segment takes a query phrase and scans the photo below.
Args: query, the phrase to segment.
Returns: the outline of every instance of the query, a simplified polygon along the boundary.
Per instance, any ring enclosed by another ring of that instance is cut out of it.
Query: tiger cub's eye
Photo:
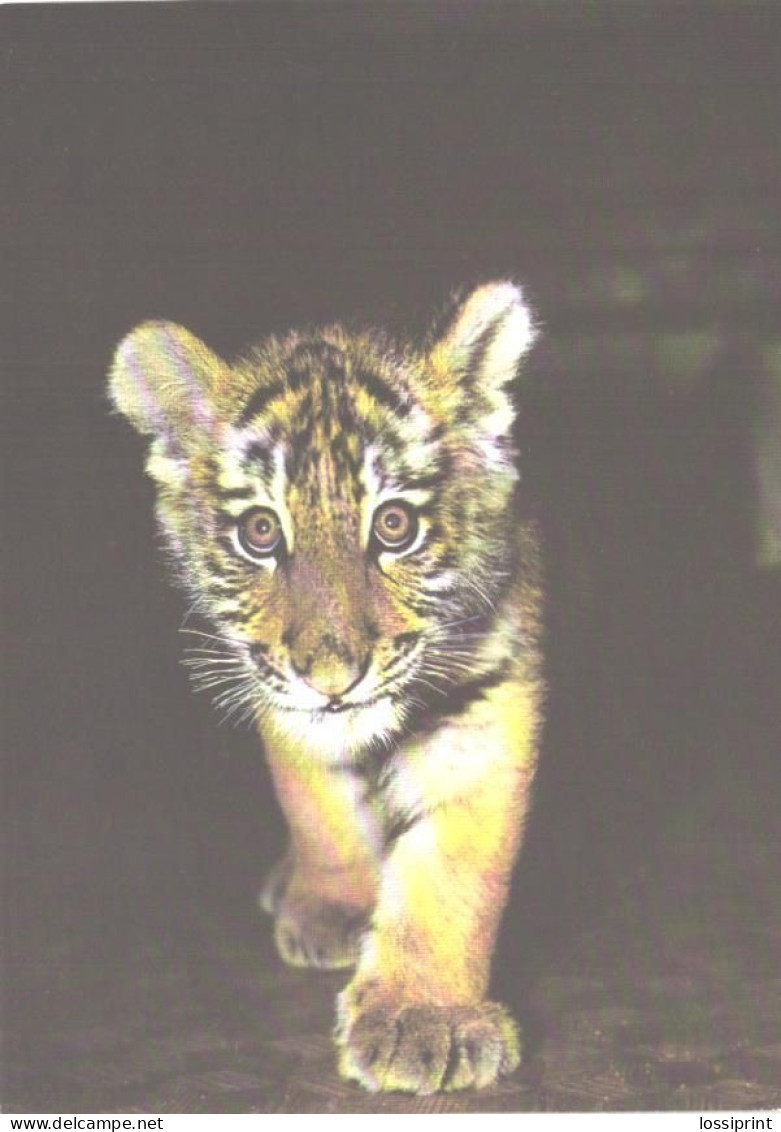
[[[247,554],[256,558],[265,558],[278,550],[282,541],[282,532],[279,520],[275,512],[268,508],[261,507],[253,509],[243,516],[239,523],[238,534],[240,544]]]
[[[411,545],[417,533],[417,518],[413,509],[407,504],[401,501],[390,501],[380,506],[375,513],[373,521],[373,534],[380,545],[385,549],[392,551],[400,551]]]

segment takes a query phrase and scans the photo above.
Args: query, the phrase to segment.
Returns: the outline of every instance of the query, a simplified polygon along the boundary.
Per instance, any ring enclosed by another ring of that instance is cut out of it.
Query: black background
[[[522,421],[526,484],[537,499],[549,550],[551,714],[535,815],[502,948],[542,961],[574,928],[587,925],[648,864],[672,817],[682,819],[704,794],[752,783],[744,821],[767,827],[778,813],[778,578],[755,571],[751,428],[762,345],[778,337],[780,19],[776,5],[341,4],[5,6],[1,14],[4,63],[2,389],[6,664],[4,829],[7,995],[10,1012],[41,1023],[55,989],[45,958],[55,942],[111,980],[142,940],[175,955],[182,936],[195,949],[209,915],[259,935],[251,903],[264,870],[282,845],[282,826],[253,736],[218,727],[208,701],[191,695],[179,658],[184,601],[164,583],[139,439],[108,413],[104,377],[118,339],[145,317],[178,320],[228,357],[272,331],[342,319],[422,333],[453,287],[509,274],[527,284],[545,333],[529,360]],[[714,340],[705,366],[688,385],[656,347],[691,332]],[[649,282],[631,302],[605,283],[623,273]]]

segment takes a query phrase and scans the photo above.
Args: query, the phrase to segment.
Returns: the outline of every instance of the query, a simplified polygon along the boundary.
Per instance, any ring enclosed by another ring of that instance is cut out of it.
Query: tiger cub
[[[288,854],[270,873],[260,903],[275,917],[275,943],[284,961],[298,967],[356,968],[336,1005],[340,1073],[370,1089],[423,1093],[490,1084],[519,1065],[519,1031],[504,1006],[486,1000],[492,952],[531,793],[542,693],[538,659],[539,569],[534,530],[514,514],[518,485],[510,388],[534,336],[533,320],[517,285],[499,281],[475,289],[420,348],[396,345],[375,332],[352,334],[338,326],[267,341],[230,366],[180,325],[146,322],[121,341],[110,374],[112,402],[151,443],[146,469],[157,485],[157,516],[183,583],[214,629],[193,663],[222,706],[256,721],[290,831]]]

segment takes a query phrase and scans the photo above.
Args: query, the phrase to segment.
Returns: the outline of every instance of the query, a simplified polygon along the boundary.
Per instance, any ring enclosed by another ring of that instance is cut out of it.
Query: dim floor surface
[[[267,921],[259,918],[248,930],[205,918],[194,942],[176,934],[155,947],[109,945],[114,964],[96,963],[62,943],[18,968],[18,984],[26,988],[28,1007],[18,1011],[7,1041],[4,1108],[6,1112],[257,1113],[662,1110],[701,1110],[781,1107],[781,840],[774,815],[763,812],[764,783],[737,778],[710,795],[706,788],[684,821],[678,818],[646,864],[597,922],[571,938],[534,981],[523,1007],[528,1055],[518,1074],[486,1091],[417,1098],[401,1095],[373,1096],[337,1078],[331,1035],[334,996],[345,977],[289,970],[273,955]]]

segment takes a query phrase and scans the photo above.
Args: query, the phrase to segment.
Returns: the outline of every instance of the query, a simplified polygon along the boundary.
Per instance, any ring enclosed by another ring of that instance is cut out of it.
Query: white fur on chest
[[[502,724],[497,704],[487,700],[476,705],[467,713],[454,721],[445,721],[439,729],[429,735],[411,740],[402,746],[393,757],[384,776],[384,796],[388,811],[401,815],[413,816],[457,800],[467,800],[474,792],[482,789],[488,776],[512,776],[517,768],[518,758]]]

